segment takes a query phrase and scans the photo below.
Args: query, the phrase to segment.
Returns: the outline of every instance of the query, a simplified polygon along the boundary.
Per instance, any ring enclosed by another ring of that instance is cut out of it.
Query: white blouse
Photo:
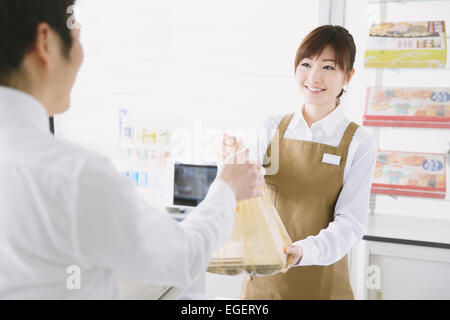
[[[344,184],[336,203],[334,215],[335,219],[331,222],[327,228],[322,230],[316,235],[309,236],[305,239],[293,239],[293,245],[303,247],[303,257],[297,266],[316,265],[329,265],[335,263],[347,254],[351,249],[363,236],[366,226],[369,208],[371,182],[376,161],[376,154],[377,148],[373,137],[363,128],[359,127],[356,131],[349,147],[344,172]],[[314,124],[309,128],[303,116],[302,109],[295,113],[285,133],[284,137],[292,139],[310,141],[329,145],[337,147],[350,121],[343,115],[343,106],[340,105],[324,118]],[[262,162],[271,139],[284,115],[278,115],[266,119],[263,124],[263,130],[270,131],[265,139],[260,135],[258,141],[258,159]]]

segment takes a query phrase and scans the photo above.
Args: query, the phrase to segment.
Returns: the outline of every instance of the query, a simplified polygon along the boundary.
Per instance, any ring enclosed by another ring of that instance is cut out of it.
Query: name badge
[[[341,157],[339,156],[326,153],[324,153],[323,156],[322,162],[325,163],[334,165],[339,166]]]

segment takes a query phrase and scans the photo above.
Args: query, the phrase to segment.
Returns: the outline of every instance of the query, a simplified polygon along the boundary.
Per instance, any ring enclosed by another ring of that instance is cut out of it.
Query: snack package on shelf
[[[446,192],[446,166],[444,154],[422,153],[391,151],[382,151],[378,150],[376,165],[373,179],[371,192],[383,194],[411,196],[434,198],[445,198]]]
[[[450,128],[450,88],[425,88],[391,87],[371,87],[367,89],[365,112],[363,118],[363,124],[370,126],[414,127],[429,128]]]
[[[170,182],[172,177],[173,167],[172,159],[171,128],[170,123],[156,120],[145,116],[133,114],[133,108],[125,108],[119,110],[119,138],[118,155],[115,164],[119,171],[124,176],[134,184],[139,195],[146,200],[156,206],[164,206],[170,197],[172,192]]]
[[[208,272],[217,274],[230,275],[248,274],[253,275],[269,275],[281,272],[286,272],[291,262],[291,257],[286,255],[284,252],[285,247],[290,246],[292,242],[276,209],[270,200],[270,189],[263,187],[261,197],[238,202],[235,214],[235,223],[232,234],[228,240],[215,254],[211,260],[207,269]],[[225,142],[228,151],[231,152],[240,150],[245,146],[241,140],[228,137]]]
[[[386,22],[372,25],[370,29],[365,56],[365,66],[376,68],[440,68],[445,67],[447,54],[446,45],[445,21],[421,21],[419,22]]]

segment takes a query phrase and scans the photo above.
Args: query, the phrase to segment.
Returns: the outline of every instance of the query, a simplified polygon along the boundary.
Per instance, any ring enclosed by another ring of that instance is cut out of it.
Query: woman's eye
[[[302,63],[301,66],[305,67],[309,67],[310,65],[307,63]]]
[[[336,69],[331,66],[325,66],[324,69],[329,70],[334,70]]]

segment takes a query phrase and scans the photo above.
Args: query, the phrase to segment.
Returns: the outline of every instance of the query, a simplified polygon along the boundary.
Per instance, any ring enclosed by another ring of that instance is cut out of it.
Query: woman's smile
[[[319,94],[325,91],[326,89],[318,87],[311,86],[305,85],[303,86],[307,89],[309,89],[307,90],[313,94]]]

